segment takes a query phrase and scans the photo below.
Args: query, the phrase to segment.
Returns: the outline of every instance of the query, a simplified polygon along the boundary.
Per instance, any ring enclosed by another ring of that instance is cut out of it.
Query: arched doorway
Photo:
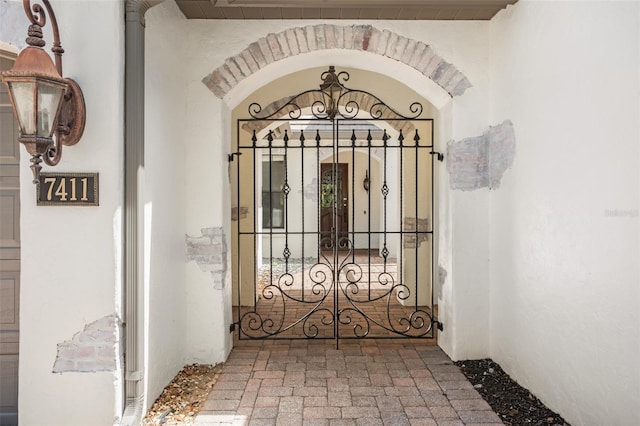
[[[435,328],[439,326],[433,294],[434,272],[434,122],[420,102],[409,102],[401,112],[370,91],[345,87],[350,74],[331,68],[320,75],[319,86],[278,100],[265,107],[252,102],[244,113],[237,116],[235,145],[231,156],[232,203],[238,213],[233,231],[235,325],[240,339],[293,338],[337,339],[348,338],[435,337]]]

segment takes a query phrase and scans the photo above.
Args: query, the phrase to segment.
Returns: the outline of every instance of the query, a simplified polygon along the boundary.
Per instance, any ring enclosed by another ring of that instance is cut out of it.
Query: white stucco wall
[[[201,34],[192,32],[193,21],[187,21],[185,55],[187,67],[186,76],[187,121],[184,127],[184,151],[186,167],[185,178],[185,195],[188,206],[185,212],[186,234],[197,237],[203,228],[222,227],[225,234],[227,248],[231,247],[230,234],[230,198],[227,155],[230,151],[230,125],[221,125],[226,120],[230,120],[230,110],[224,102],[214,96],[204,85],[201,80],[211,70],[206,59],[213,53],[226,48],[226,40],[219,37],[221,33]],[[224,361],[231,349],[232,343],[229,328],[231,321],[231,268],[229,264],[223,286],[215,283],[211,273],[202,271],[194,261],[186,264],[185,276],[187,316],[186,343],[186,362],[217,363]]]
[[[227,155],[233,127],[230,111],[262,85],[295,71],[329,64],[386,73],[405,83],[437,106],[436,149],[445,152],[444,142],[482,134],[490,126],[511,118],[517,133],[517,160],[497,190],[451,191],[443,164],[437,165],[438,263],[447,273],[439,300],[439,316],[446,330],[439,334],[439,344],[455,359],[493,356],[506,370],[574,424],[640,423],[640,370],[639,269],[639,119],[638,96],[640,6],[635,2],[520,2],[489,22],[368,22],[374,26],[423,41],[467,76],[474,86],[453,100],[425,77],[395,60],[356,51],[320,51],[279,61],[245,79],[220,101],[200,80],[263,35],[319,22],[305,21],[185,21],[171,0],[147,13],[146,162],[142,177],[145,212],[146,374],[147,405],[184,363],[225,361],[231,347],[231,267],[221,285],[193,262],[184,263],[184,234],[199,236],[202,228],[223,228],[230,249],[230,209]],[[62,34],[65,75],[75,78],[83,88],[88,114],[84,138],[77,146],[67,149],[57,171],[100,172],[100,208],[36,207],[26,152],[22,152],[22,254],[20,396],[21,424],[110,424],[121,412],[121,383],[117,372],[51,374],[58,343],[68,340],[87,324],[112,313],[121,315],[121,227],[123,135],[123,4],[116,0],[93,2],[69,0],[54,3]],[[21,45],[27,25],[21,3],[0,1],[0,42]]]
[[[538,2],[521,0],[516,6],[500,13],[491,23],[491,113],[494,123],[509,117],[514,123],[518,150],[512,169],[506,172],[501,188],[491,193],[491,356],[513,377],[574,425],[631,425],[640,423],[640,345],[639,196],[639,148],[640,4],[636,2]]]
[[[185,364],[186,294],[184,274],[185,256],[185,210],[188,205],[184,189],[185,183],[184,124],[186,120],[186,89],[184,51],[186,36],[184,30],[185,18],[173,2],[165,2],[146,13],[145,50],[145,164],[144,168],[145,252],[146,349],[146,402],[149,407],[168,383]]]
[[[120,314],[120,268],[119,248],[121,244],[122,158],[123,134],[123,3],[115,0],[97,2],[75,1],[55,2],[54,6],[64,47],[63,66],[65,76],[74,78],[82,88],[86,104],[87,118],[84,135],[79,144],[65,149],[61,163],[53,170],[60,172],[98,172],[100,176],[100,207],[37,207],[28,156],[21,148],[21,243],[22,247],[21,278],[19,401],[19,422],[26,425],[110,425],[121,412],[121,383],[117,372],[74,373],[52,374],[57,344],[69,340],[88,324],[108,315]],[[28,24],[21,2],[0,2],[1,29],[0,38],[4,43],[23,43]],[[45,31],[48,51],[52,44],[49,19]],[[52,170],[45,165],[44,171]]]

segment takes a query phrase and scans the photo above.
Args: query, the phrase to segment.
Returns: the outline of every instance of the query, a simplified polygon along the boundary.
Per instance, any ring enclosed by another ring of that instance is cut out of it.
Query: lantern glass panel
[[[38,107],[37,128],[37,136],[42,137],[51,137],[55,126],[57,115],[65,86],[55,85],[51,85],[43,82],[39,82],[38,87],[38,98],[37,103]]]
[[[13,100],[18,121],[21,135],[34,135],[36,132],[36,123],[34,111],[36,105],[34,97],[35,92],[34,87],[35,81],[22,82],[24,81],[16,82],[8,82],[10,93]]]

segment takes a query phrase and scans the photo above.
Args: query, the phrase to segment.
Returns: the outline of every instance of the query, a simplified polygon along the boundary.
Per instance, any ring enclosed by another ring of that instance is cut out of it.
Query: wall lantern
[[[62,77],[62,55],[65,50],[61,47],[57,22],[49,0],[42,0],[51,21],[54,40],[52,50],[55,56],[55,66],[50,56],[43,49],[46,43],[43,39],[42,27],[46,25],[46,14],[42,6],[38,4],[30,5],[30,0],[23,0],[24,10],[31,23],[28,29],[27,47],[21,51],[11,69],[2,73],[2,81],[8,86],[10,99],[19,128],[18,141],[23,144],[30,155],[34,183],[38,183],[42,160],[49,166],[58,165],[62,155],[62,145],[71,146],[78,142],[84,130],[85,120],[85,106],[81,89],[74,80]]]
[[[338,112],[338,101],[345,87],[339,81],[340,74],[335,74],[335,66],[330,66],[328,71],[324,72],[321,77],[323,81],[319,88],[329,96],[329,102],[326,109],[327,115],[329,119],[333,120]]]
[[[370,182],[368,174],[368,170],[365,170],[365,177],[363,181],[363,186],[364,190],[368,192],[369,191],[370,183]]]

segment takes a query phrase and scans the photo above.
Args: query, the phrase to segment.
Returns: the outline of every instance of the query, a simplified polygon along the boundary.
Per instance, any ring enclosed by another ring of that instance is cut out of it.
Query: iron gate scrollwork
[[[234,296],[237,305],[236,324],[240,339],[295,338],[335,339],[350,338],[434,337],[438,323],[433,298],[434,257],[433,224],[434,202],[433,119],[423,117],[423,105],[415,101],[408,106],[409,114],[403,115],[370,92],[345,87],[350,75],[344,71],[337,73],[333,66],[323,73],[319,89],[312,89],[264,107],[257,103],[249,105],[249,118],[237,119],[237,151],[230,156],[234,168],[236,209],[247,213],[236,217],[235,247],[236,253]]]

